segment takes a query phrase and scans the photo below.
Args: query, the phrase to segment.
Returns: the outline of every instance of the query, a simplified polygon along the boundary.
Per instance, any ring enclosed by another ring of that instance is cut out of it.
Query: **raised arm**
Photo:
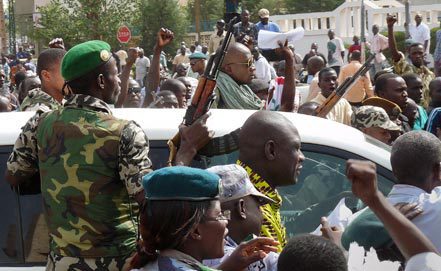
[[[396,17],[391,15],[388,15],[387,17],[388,33],[388,38],[389,48],[394,62],[398,62],[401,58],[401,56],[397,48],[396,41],[394,33],[394,25],[397,21]]]
[[[168,44],[173,40],[174,36],[173,32],[165,28],[161,28],[157,35],[157,40],[153,50],[154,50],[150,68],[148,72],[148,77],[146,89],[146,95],[143,103],[143,107],[147,107],[153,100],[152,92],[155,92],[159,86],[160,80],[160,56],[163,49]]]
[[[293,55],[292,51],[288,48],[288,42],[286,39],[285,43],[279,42],[280,48],[276,49],[277,53],[282,56],[285,61],[285,77],[284,84],[282,92],[281,101],[281,111],[288,112],[292,112],[294,109],[294,102],[296,91],[294,72],[294,66]]]
[[[437,250],[428,238],[409,220],[392,206],[378,189],[377,185],[376,168],[375,164],[369,161],[352,160],[348,160],[347,165],[346,174],[352,185],[352,190],[353,194],[360,198],[375,214],[383,223],[393,240],[407,260],[413,256],[421,253],[428,252],[438,253]]]
[[[122,107],[124,103],[127,96],[129,81],[128,83],[129,80],[131,69],[137,58],[139,50],[135,48],[130,48],[128,54],[127,62],[122,71],[120,79],[121,79],[121,91],[117,101],[115,104],[115,107],[118,108]]]

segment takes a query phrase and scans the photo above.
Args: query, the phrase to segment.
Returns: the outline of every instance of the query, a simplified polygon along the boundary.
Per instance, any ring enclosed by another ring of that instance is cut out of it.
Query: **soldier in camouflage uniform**
[[[369,105],[365,105],[360,107],[355,110],[352,116],[352,126],[360,130],[364,133],[373,137],[386,144],[391,144],[392,142],[391,131],[400,131],[401,127],[392,121],[391,121],[387,113],[383,108]]]
[[[64,79],[61,75],[61,61],[66,52],[66,51],[62,49],[51,48],[43,51],[40,55],[37,62],[37,74],[41,81],[41,88],[36,88],[29,91],[20,106],[19,111],[36,111],[41,113],[51,111],[59,108],[63,100],[62,89],[64,83]]]
[[[73,94],[68,97],[63,107],[43,114],[37,114],[28,121],[16,142],[7,164],[6,178],[13,186],[34,180],[33,176],[39,173],[44,206],[44,214],[48,225],[50,238],[50,254],[48,258],[47,270],[122,270],[125,262],[135,250],[137,234],[136,219],[138,202],[143,201],[143,189],[140,183],[141,176],[151,171],[151,163],[147,155],[149,149],[148,140],[144,132],[135,122],[117,119],[113,115],[107,103],[114,103],[120,89],[116,62],[110,52],[110,45],[101,41],[90,41],[73,47],[63,59],[61,70],[67,86]]]

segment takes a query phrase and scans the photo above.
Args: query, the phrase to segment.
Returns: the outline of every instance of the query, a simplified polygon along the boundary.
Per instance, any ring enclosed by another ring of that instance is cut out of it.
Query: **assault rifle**
[[[200,78],[194,95],[191,104],[187,109],[183,121],[183,125],[189,126],[208,111],[215,98],[214,90],[219,69],[222,65],[226,53],[231,39],[233,38],[233,25],[239,21],[239,17],[234,17],[229,23],[227,32],[220,48],[215,54],[210,56],[210,57],[203,75]],[[170,167],[176,156],[180,141],[180,136],[178,132],[174,137],[167,142],[170,152],[168,164]]]
[[[358,80],[368,72],[371,66],[371,63],[375,56],[375,54],[372,54],[354,75],[345,79],[342,84],[340,84],[337,88],[315,111],[315,115],[319,117],[325,118],[326,116],[333,108],[338,102],[358,81]]]

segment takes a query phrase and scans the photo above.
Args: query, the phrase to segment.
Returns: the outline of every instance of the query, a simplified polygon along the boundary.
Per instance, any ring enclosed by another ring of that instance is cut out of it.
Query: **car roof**
[[[390,170],[390,148],[386,145],[364,134],[360,131],[354,128],[336,122],[321,118],[293,113],[281,113],[285,116],[296,126],[299,131],[302,143],[308,143],[332,147],[353,153],[372,161]],[[181,124],[185,111],[184,109],[137,109],[128,108],[124,109],[113,109],[114,115],[119,118],[136,121],[141,126],[148,136],[149,140],[166,140],[172,137],[177,133],[179,124]],[[242,126],[246,119],[256,111],[250,110],[229,110],[215,109],[210,111],[211,115],[207,122],[208,128],[215,131],[215,136],[220,136],[230,132]],[[22,127],[30,117],[34,116],[34,112],[10,112],[0,114],[0,121],[2,128],[0,132],[0,145],[13,145],[20,132]]]

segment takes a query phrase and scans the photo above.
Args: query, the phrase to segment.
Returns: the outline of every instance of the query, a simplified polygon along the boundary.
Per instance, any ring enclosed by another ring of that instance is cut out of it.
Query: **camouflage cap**
[[[358,129],[374,127],[379,127],[384,129],[393,131],[400,130],[400,126],[391,121],[388,115],[384,109],[380,107],[367,105],[369,106],[362,106],[355,110],[352,116],[352,126]]]
[[[211,167],[207,169],[207,170],[216,174],[220,176],[221,180],[221,185],[220,202],[226,202],[236,200],[248,196],[254,196],[261,200],[260,201],[261,205],[272,202],[275,202],[257,190],[251,182],[247,173],[244,168],[238,165],[234,164],[228,165],[223,165]]]
[[[398,117],[402,112],[402,111],[399,106],[395,103],[388,100],[380,97],[375,96],[365,99],[362,103],[362,105],[368,105],[380,107],[384,109],[386,111],[390,118],[395,119],[399,118]]]

